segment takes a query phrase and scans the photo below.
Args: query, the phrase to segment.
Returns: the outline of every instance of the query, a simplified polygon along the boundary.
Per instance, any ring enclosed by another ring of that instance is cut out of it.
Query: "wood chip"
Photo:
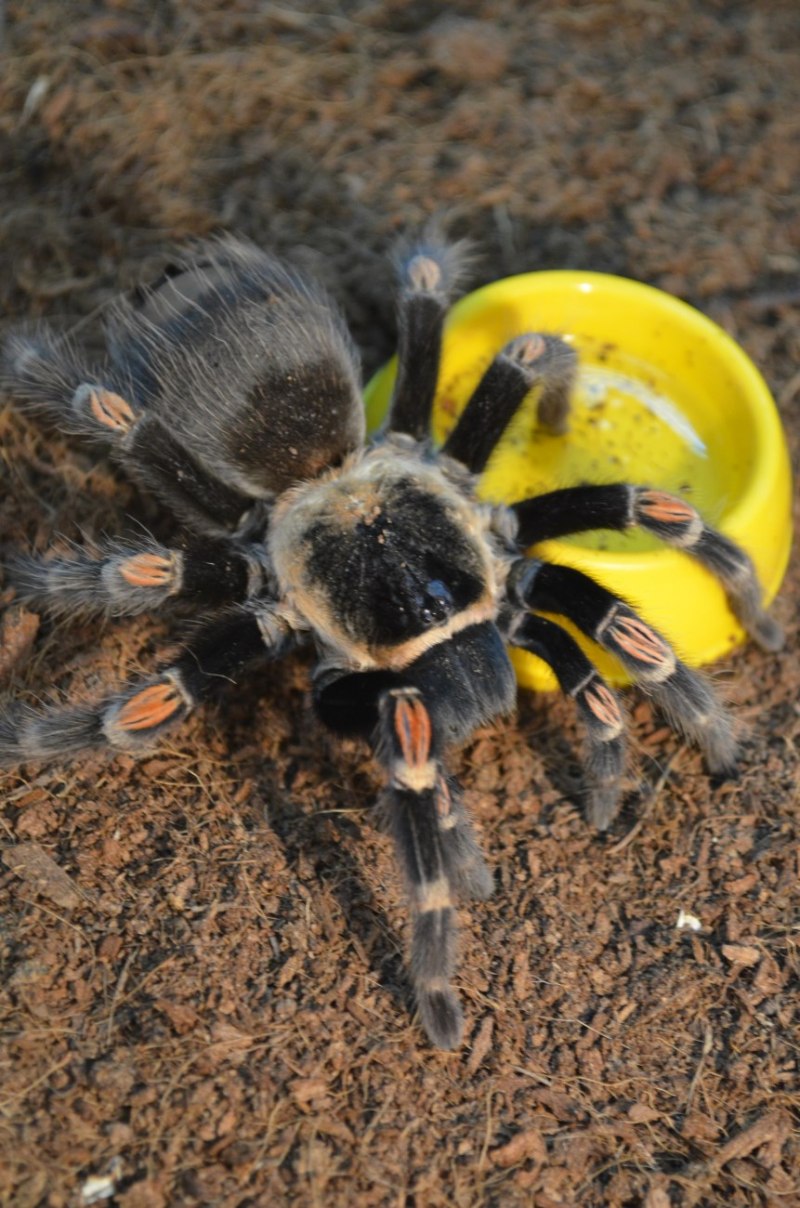
[[[759,950],[750,946],[732,944],[722,945],[722,954],[726,960],[735,965],[746,967],[752,967],[758,964],[761,959],[761,954]]]
[[[487,1055],[491,1047],[494,1027],[494,1020],[492,1015],[486,1015],[481,1024],[472,1047],[466,1066],[468,1073],[474,1073]]]
[[[293,1097],[300,1107],[305,1108],[309,1103],[314,1102],[320,1105],[327,1105],[330,1101],[328,1084],[323,1078],[299,1078],[292,1080],[289,1084],[289,1089]]]
[[[532,1158],[538,1163],[544,1163],[547,1158],[547,1145],[542,1135],[537,1129],[530,1129],[518,1134],[504,1145],[492,1151],[490,1156],[494,1165],[504,1168],[518,1165],[528,1159]]]
[[[13,605],[4,614],[0,622],[0,678],[6,677],[31,649],[38,631],[40,622],[39,616],[21,605]]]
[[[786,1135],[785,1118],[779,1113],[768,1113],[729,1141],[720,1149],[714,1159],[715,1163],[720,1166],[739,1158],[746,1156],[779,1136]]]
[[[635,1103],[630,1108],[628,1112],[628,1118],[634,1123],[648,1123],[653,1122],[661,1118],[662,1114],[659,1110],[642,1103]]]
[[[671,1208],[672,1201],[667,1191],[661,1187],[652,1187],[648,1192],[647,1196],[644,1202],[644,1208]]]
[[[24,881],[33,892],[47,898],[59,907],[70,909],[77,907],[81,901],[80,895],[72,880],[55,861],[36,843],[30,842],[4,848],[2,858],[7,867]]]

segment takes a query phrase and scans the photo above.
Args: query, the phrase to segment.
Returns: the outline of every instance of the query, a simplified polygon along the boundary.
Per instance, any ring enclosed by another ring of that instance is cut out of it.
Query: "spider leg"
[[[0,716],[0,764],[47,758],[67,753],[110,746],[123,751],[137,752],[148,749],[168,729],[186,718],[195,707],[213,695],[224,681],[237,683],[242,672],[256,659],[279,659],[291,646],[294,634],[272,605],[259,603],[231,611],[200,629],[181,655],[151,678],[131,684],[95,703],[42,711],[22,710]]]
[[[462,801],[460,787],[454,778],[441,776],[437,786],[437,810],[441,845],[448,876],[453,889],[463,900],[485,900],[492,896],[494,889],[494,879],[478,844],[469,815]]]
[[[407,433],[419,441],[427,438],[439,371],[442,331],[450,299],[462,273],[466,249],[464,244],[448,244],[433,234],[413,245],[398,257],[399,292],[398,297],[398,369],[386,428],[391,432]]]
[[[565,432],[571,390],[577,370],[577,358],[573,349],[557,336],[528,333],[517,337],[506,345],[486,371],[445,443],[442,452],[460,461],[476,474],[482,472],[508,424],[531,389],[538,384],[542,387],[537,410],[539,422],[552,433]]]
[[[624,719],[619,699],[568,632],[552,621],[534,614],[521,614],[510,627],[509,643],[543,658],[556,674],[562,691],[576,701],[585,725],[588,742],[587,765],[588,818],[599,830],[606,830],[615,817],[619,805],[620,785],[625,759]]]
[[[113,540],[101,542],[95,554],[80,549],[71,557],[15,555],[5,563],[9,581],[21,599],[60,615],[90,615],[129,616],[157,609],[173,599],[211,606],[242,602],[262,593],[269,571],[265,549],[255,544],[240,545],[228,539],[208,537],[187,542],[183,548],[169,548],[149,539],[136,542]]]
[[[170,433],[155,415],[142,408],[130,392],[114,383],[113,371],[93,369],[70,344],[43,326],[32,334],[20,333],[9,335],[0,354],[0,382],[22,411],[51,424],[64,434],[78,436],[108,448],[113,457],[135,478],[189,525],[205,531],[236,530],[254,503],[254,498],[217,479],[193,458],[179,439]]]
[[[195,531],[220,534],[240,530],[257,501],[253,496],[246,494],[213,474],[201,464],[155,415],[148,414],[138,421],[115,451],[126,470],[153,495],[164,503],[171,513]]]
[[[11,333],[4,342],[0,359],[0,383],[13,397],[20,410],[46,422],[68,435],[75,435],[106,444],[116,444],[135,424],[140,414],[110,381],[108,369],[98,369],[87,362],[70,342],[60,338],[44,325],[33,330]]]
[[[433,1044],[451,1050],[459,1045],[463,1029],[463,1014],[450,983],[455,968],[456,928],[453,894],[460,875],[472,862],[474,842],[460,823],[458,802],[443,775],[437,751],[436,737],[429,713],[418,690],[404,687],[384,693],[380,699],[376,751],[387,773],[388,783],[382,801],[408,888],[412,912],[411,972],[423,1025]]]
[[[638,526],[655,535],[669,545],[683,550],[715,574],[724,588],[732,610],[748,633],[767,651],[778,650],[784,642],[781,628],[765,611],[762,605],[762,591],[751,559],[737,544],[705,523],[697,511],[683,499],[661,490],[624,484],[580,486],[562,489],[516,503],[510,508],[519,521],[518,542],[525,547],[541,541],[603,528],[621,531]]]
[[[641,619],[629,605],[580,571],[527,558],[512,564],[509,586],[510,597],[528,609],[555,613],[567,617],[584,633],[617,657],[638,684],[653,697],[674,727],[702,748],[711,774],[730,774],[735,767],[737,749],[730,718],[705,679],[682,662],[663,636]]]
[[[333,666],[317,669],[314,678],[314,706],[320,721],[335,732],[368,738],[375,733],[379,717],[379,701],[392,690],[397,691],[409,687],[401,673],[381,671],[354,672]],[[451,883],[455,891],[465,899],[485,899],[492,896],[494,881],[481,852],[457,782],[452,778],[441,775],[437,785],[437,805],[441,846]]]

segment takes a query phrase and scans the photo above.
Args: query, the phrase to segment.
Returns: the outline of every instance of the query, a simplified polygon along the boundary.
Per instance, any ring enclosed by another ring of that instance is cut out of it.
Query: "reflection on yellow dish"
[[[434,440],[444,440],[495,353],[513,337],[531,330],[558,334],[577,348],[581,365],[568,434],[554,437],[535,428],[535,400],[522,406],[490,460],[479,487],[482,498],[492,502],[509,502],[571,484],[627,481],[667,489],[689,499],[709,521],[751,553],[768,602],[776,595],[787,566],[791,541],[791,477],[784,434],[768,387],[750,360],[725,332],[693,308],[651,287],[605,274],[558,271],[528,274],[499,281],[462,299],[448,316],[433,424]],[[696,666],[718,658],[745,638],[715,578],[688,556],[639,531],[623,534],[603,531],[540,544],[537,555],[582,570],[629,601],[670,639],[687,662]],[[369,424],[378,427],[388,404],[396,367],[393,360],[375,375],[365,391]],[[521,684],[541,690],[557,686],[551,671],[537,657],[518,651],[512,653]],[[614,683],[627,682],[618,664],[581,636],[581,645]]]

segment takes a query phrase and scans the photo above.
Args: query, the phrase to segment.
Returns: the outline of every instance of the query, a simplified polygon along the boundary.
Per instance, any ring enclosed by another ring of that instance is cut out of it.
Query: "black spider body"
[[[737,755],[730,720],[709,687],[629,605],[578,572],[542,562],[524,551],[537,541],[589,528],[642,526],[701,560],[719,576],[742,623],[769,649],[780,644],[780,631],[761,609],[759,588],[748,556],[708,526],[686,502],[658,490],[624,484],[569,488],[500,508],[479,503],[475,481],[523,398],[537,388],[539,422],[560,433],[566,426],[575,355],[558,336],[520,333],[493,360],[442,449],[434,451],[428,437],[444,317],[460,266],[459,249],[433,239],[412,248],[400,263],[399,370],[387,425],[371,444],[365,446],[357,354],[341,318],[322,290],[284,263],[229,237],[202,245],[111,313],[107,364],[96,369],[47,331],[10,337],[4,354],[4,383],[18,405],[102,446],[181,520],[184,536],[172,549],[151,541],[107,541],[95,556],[14,558],[7,569],[20,596],[56,610],[132,614],[179,601],[208,615],[178,659],[97,703],[41,712],[12,709],[0,721],[0,756],[8,761],[53,757],[95,745],[138,751],[251,666],[311,643],[319,656],[312,692],[319,719],[335,731],[366,736],[385,774],[384,805],[406,879],[413,912],[412,973],[423,1022],[434,1044],[453,1048],[462,1036],[462,1016],[453,988],[456,895],[487,897],[493,885],[444,757],[447,747],[468,737],[476,726],[513,708],[517,688],[505,646],[516,645],[544,657],[580,710],[587,733],[587,813],[601,830],[615,817],[624,762],[624,720],[619,700],[566,630],[541,612],[563,615],[614,654],[684,734],[700,743],[712,772],[729,771]]]
[[[281,594],[303,616],[312,620],[315,632],[349,662],[363,668],[405,666],[420,651],[467,624],[495,616],[498,590],[492,550],[469,503],[435,466],[425,465],[417,453],[387,446],[371,449],[352,464],[317,483],[288,492],[276,505],[269,547]]]

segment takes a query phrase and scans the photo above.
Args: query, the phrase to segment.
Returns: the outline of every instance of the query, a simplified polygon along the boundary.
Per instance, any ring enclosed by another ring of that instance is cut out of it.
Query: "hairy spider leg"
[[[252,532],[277,494],[336,465],[362,445],[365,430],[358,355],[342,317],[325,290],[290,265],[239,239],[224,237],[199,244],[155,283],[112,307],[106,329],[108,364],[98,375],[70,347],[48,332],[10,336],[0,376],[24,409],[51,417],[63,430],[103,442],[127,470],[192,530],[215,534]]]
[[[607,829],[618,811],[621,781],[625,764],[625,722],[619,699],[570,634],[552,620],[533,614],[521,613],[511,623],[508,638],[510,644],[540,657],[552,668],[565,695],[575,700],[584,722],[587,737],[586,770],[587,814],[590,822],[601,831]]]
[[[241,544],[226,538],[207,537],[187,540],[180,548],[170,548],[148,538],[137,541],[104,540],[91,552],[79,548],[69,557],[14,555],[5,563],[9,582],[15,587],[18,598],[60,615],[87,615],[130,616],[157,609],[174,600],[208,606],[242,602],[263,594],[269,575],[267,550],[255,543]]]
[[[234,530],[252,507],[255,499],[209,475],[153,414],[149,414],[132,393],[132,387],[118,384],[112,367],[98,371],[84,361],[70,344],[43,327],[31,334],[13,334],[6,340],[0,360],[0,381],[23,411],[52,424],[60,431],[104,445],[127,472],[166,504],[175,515],[195,528],[207,529],[209,524],[221,531]]]
[[[510,574],[510,593],[528,609],[559,614],[569,619],[584,633],[616,657],[639,685],[653,698],[675,728],[702,748],[711,774],[728,775],[735,770],[737,747],[730,718],[705,679],[683,663],[663,636],[641,619],[631,606],[583,573],[572,568],[546,563],[534,558],[525,558],[513,563]]]
[[[37,420],[43,420],[65,434],[78,436],[107,445],[115,445],[130,431],[140,417],[140,413],[120,392],[120,384],[114,384],[107,366],[101,369],[89,363],[69,341],[59,338],[45,325],[13,333],[5,337],[0,358],[0,385],[11,393],[20,409]]]
[[[451,298],[461,276],[467,251],[465,244],[449,244],[433,233],[429,237],[400,252],[397,258],[399,289],[397,309],[398,334],[397,371],[387,424],[388,431],[408,434],[418,440],[425,440],[428,436],[439,371],[443,326]]]
[[[175,661],[161,668],[155,676],[129,685],[93,704],[40,711],[22,709],[0,716],[0,763],[20,762],[30,758],[47,758],[80,750],[110,747],[137,753],[152,746],[166,730],[183,721],[194,708],[217,693],[222,684],[237,683],[239,675],[257,660],[281,658],[294,645],[298,638],[271,605],[252,604],[230,612],[203,626]]]
[[[455,778],[442,775],[437,784],[437,811],[441,846],[450,883],[460,898],[466,901],[488,899],[494,893],[494,879],[477,841],[470,817],[463,803],[460,786]]]
[[[411,973],[423,1025],[433,1044],[450,1050],[460,1044],[463,1028],[463,1014],[450,982],[456,966],[456,928],[452,863],[457,853],[447,833],[457,827],[458,818],[454,811],[455,799],[443,775],[432,720],[418,689],[401,687],[381,695],[375,750],[389,780],[381,800],[410,896],[412,915]]]
[[[576,376],[577,358],[573,349],[557,336],[529,333],[518,336],[507,344],[488,367],[445,443],[441,452],[458,460],[476,475],[484,470],[491,454],[512,418],[531,389],[538,384],[541,388],[538,406],[538,421],[552,433],[565,432],[571,390]]]
[[[579,710],[586,729],[586,779],[587,817],[598,830],[607,830],[619,809],[621,777],[625,770],[625,720],[619,699],[570,634],[554,621],[524,611],[510,624],[509,643],[543,659],[555,674],[564,696],[572,697]]]
[[[238,530],[256,503],[256,498],[223,481],[199,463],[176,436],[169,432],[157,416],[146,414],[136,425],[120,451],[119,459],[132,477],[163,503],[173,515],[194,531],[222,534]]]
[[[749,555],[728,538],[707,524],[693,506],[681,498],[659,489],[626,484],[571,486],[519,502],[511,507],[519,522],[518,541],[523,546],[576,533],[604,529],[622,531],[638,526],[656,536],[669,545],[683,550],[717,576],[726,592],[731,608],[745,629],[763,649],[775,651],[784,644],[781,626],[763,609],[761,587]]]

